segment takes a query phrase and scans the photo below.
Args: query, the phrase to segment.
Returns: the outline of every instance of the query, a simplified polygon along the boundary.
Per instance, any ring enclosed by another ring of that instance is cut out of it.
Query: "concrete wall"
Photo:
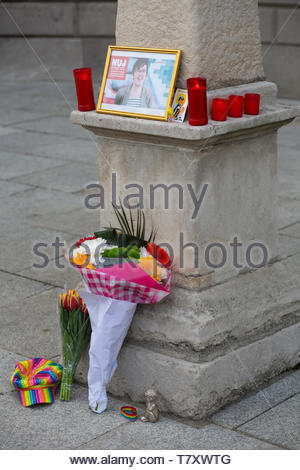
[[[116,0],[97,1],[23,2],[8,1],[0,4],[0,74],[2,80],[19,78],[28,79],[49,79],[49,74],[58,80],[72,80],[72,68],[80,66],[92,66],[95,79],[100,78],[106,55],[107,45],[114,44]],[[265,73],[268,80],[276,82],[279,88],[279,94],[283,97],[300,99],[299,73],[300,69],[300,7],[295,9],[298,0],[259,0],[259,9]]]
[[[0,55],[1,59],[0,76],[2,80],[15,78],[48,80],[50,75],[57,80],[72,80],[72,68],[84,66],[92,66],[94,78],[100,80],[106,56],[107,46],[114,43],[115,21],[117,5],[115,1],[107,1],[87,2],[64,1],[58,2],[4,2],[0,7]]]

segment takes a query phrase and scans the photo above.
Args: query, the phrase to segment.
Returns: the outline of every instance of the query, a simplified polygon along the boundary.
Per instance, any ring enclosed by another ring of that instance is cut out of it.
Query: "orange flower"
[[[163,273],[163,269],[162,267],[158,265],[157,261],[152,257],[148,256],[149,257],[141,257],[137,262],[140,267],[151,277],[155,280],[157,281],[161,281],[161,278]]]
[[[95,266],[89,263],[86,267],[86,268],[91,269],[95,269]]]
[[[72,262],[77,265],[82,266],[86,265],[86,260],[87,262],[88,255],[86,254],[77,253],[75,258],[72,259]]]

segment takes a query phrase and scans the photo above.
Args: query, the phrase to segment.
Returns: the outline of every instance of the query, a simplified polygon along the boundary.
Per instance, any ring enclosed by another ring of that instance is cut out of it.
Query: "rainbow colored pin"
[[[123,416],[127,419],[133,421],[135,421],[137,418],[137,412],[136,408],[129,406],[125,406],[121,407],[120,411],[122,415]]]

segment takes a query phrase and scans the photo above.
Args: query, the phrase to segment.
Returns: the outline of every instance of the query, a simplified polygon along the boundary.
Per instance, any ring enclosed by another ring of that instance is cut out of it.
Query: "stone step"
[[[163,410],[168,411],[178,416],[194,419],[201,419],[211,414],[227,404],[232,402],[247,392],[256,388],[265,381],[282,372],[295,366],[299,361],[299,347],[300,325],[299,323],[271,335],[238,349],[231,347],[227,354],[208,362],[194,363],[148,350],[142,347],[127,345],[123,347],[119,356],[119,365],[108,388],[113,395],[124,398],[129,397],[134,403],[144,403],[144,391],[154,387],[159,393]],[[81,361],[78,367],[76,377],[79,382],[86,383],[86,375],[88,367],[88,356],[86,355]]]

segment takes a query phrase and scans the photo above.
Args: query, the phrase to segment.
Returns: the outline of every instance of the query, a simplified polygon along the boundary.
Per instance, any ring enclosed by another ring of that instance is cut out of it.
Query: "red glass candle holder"
[[[80,68],[78,69],[74,69],[73,72],[76,88],[78,104],[78,111],[89,111],[95,109],[95,105],[91,73],[91,68]]]
[[[189,124],[193,126],[199,126],[208,124],[207,104],[206,83],[206,79],[199,77],[187,79],[188,97],[189,120]]]
[[[237,118],[242,117],[244,104],[244,97],[240,95],[230,95],[229,97],[228,116],[231,117]]]
[[[211,119],[217,121],[226,121],[227,117],[228,107],[229,103],[228,99],[219,98],[215,98],[212,100],[212,104]]]
[[[251,115],[255,115],[259,114],[260,102],[260,94],[252,93],[247,93],[249,94],[245,94],[245,99],[244,110],[245,114]]]

